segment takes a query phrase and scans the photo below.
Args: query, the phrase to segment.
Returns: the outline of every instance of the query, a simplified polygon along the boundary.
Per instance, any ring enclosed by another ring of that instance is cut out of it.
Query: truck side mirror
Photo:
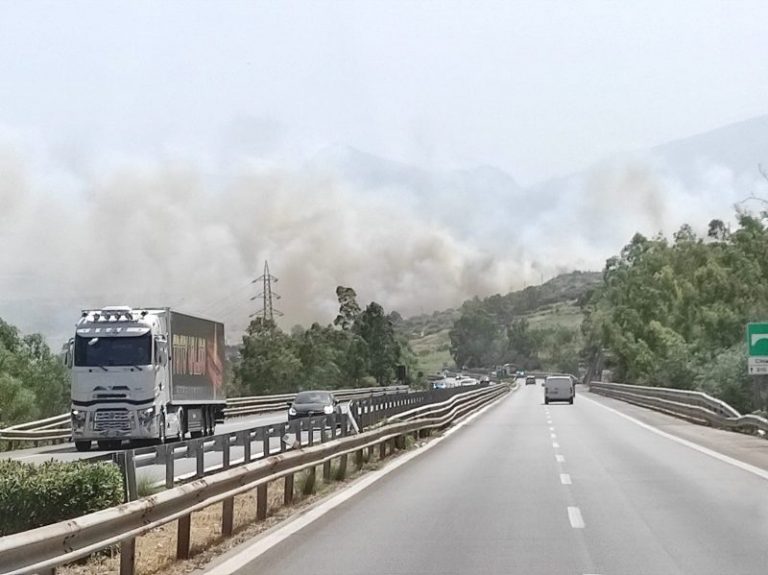
[[[155,361],[157,365],[166,366],[168,361],[168,356],[167,343],[164,338],[157,337],[155,341]]]
[[[70,339],[66,345],[66,348],[63,361],[65,366],[70,369],[73,367],[73,355],[74,339]]]

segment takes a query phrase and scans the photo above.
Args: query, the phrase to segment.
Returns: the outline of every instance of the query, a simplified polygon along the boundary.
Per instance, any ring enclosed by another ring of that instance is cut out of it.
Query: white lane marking
[[[276,545],[302,529],[362,491],[378,480],[387,475],[409,461],[437,445],[459,429],[471,422],[489,409],[495,406],[505,398],[509,398],[511,394],[507,394],[467,418],[437,438],[411,452],[401,455],[396,459],[379,470],[370,472],[359,481],[299,516],[253,543],[231,557],[205,571],[205,575],[230,575],[256,559]]]
[[[560,480],[563,485],[569,485],[573,484],[571,479],[570,474],[567,474],[564,473],[560,474]]]
[[[736,459],[661,430],[592,399],[587,398],[582,393],[582,399],[586,400],[623,418],[634,423],[639,426],[660,436],[666,438],[723,462],[734,466],[742,470],[755,475],[763,479],[768,480],[768,471]]]
[[[553,432],[555,431],[555,428],[552,426],[551,427],[550,425],[549,430]]]
[[[553,448],[558,449],[560,447],[559,444],[560,443],[554,442],[553,441],[552,446]]]
[[[555,454],[556,461],[559,463],[564,463],[565,461],[565,459],[563,455],[559,454]]]
[[[570,523],[572,528],[584,528],[585,526],[584,520],[578,507],[574,507],[568,506],[568,515]]]
[[[557,435],[555,433],[551,433],[551,435],[550,433],[551,439],[557,439]]]

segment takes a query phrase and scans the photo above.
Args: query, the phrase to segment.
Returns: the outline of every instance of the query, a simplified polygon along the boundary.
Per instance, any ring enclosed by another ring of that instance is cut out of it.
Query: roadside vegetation
[[[416,358],[405,337],[394,329],[402,320],[397,312],[386,313],[382,306],[373,301],[363,309],[357,302],[355,290],[349,287],[339,286],[336,291],[339,304],[339,313],[332,325],[323,326],[315,322],[307,329],[297,325],[287,334],[275,322],[258,318],[251,322],[243,339],[240,355],[234,368],[234,389],[242,395],[261,395],[291,392],[304,389],[332,389],[390,384],[396,380],[397,365],[406,365],[408,383],[417,383],[421,378]]]
[[[743,413],[765,408],[765,398],[760,389],[761,383],[747,374],[745,323],[768,318],[768,229],[765,224],[768,214],[755,215],[739,211],[736,228],[732,230],[720,220],[710,221],[707,237],[699,237],[686,224],[670,239],[660,236],[650,239],[637,233],[618,255],[608,260],[603,275],[603,282],[588,299],[583,327],[587,353],[598,363],[611,370],[614,381],[706,391],[724,400]]]
[[[76,517],[120,504],[123,500],[123,480],[118,466],[106,462],[94,463],[85,461],[67,462],[50,461],[39,465],[13,460],[0,460],[0,537]]]
[[[59,414],[68,411],[70,396],[69,378],[66,369],[60,360],[50,349],[40,334],[21,335],[16,328],[0,319],[0,428],[18,423]]]
[[[448,332],[450,354],[458,368],[486,368],[509,363],[524,369],[543,369],[577,374],[584,363],[581,325],[582,306],[588,293],[602,281],[599,272],[576,272],[558,276],[539,286],[534,286],[504,295],[497,294],[483,299],[477,297],[467,301],[461,306],[459,315]]]

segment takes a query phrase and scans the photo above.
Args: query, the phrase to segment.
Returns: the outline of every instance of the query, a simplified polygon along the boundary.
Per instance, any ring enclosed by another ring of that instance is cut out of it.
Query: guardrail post
[[[271,451],[270,448],[270,427],[266,426],[266,427],[261,428],[262,438],[262,445],[263,457],[268,457]]]
[[[167,489],[171,489],[174,485],[175,476],[174,472],[175,464],[174,450],[173,445],[166,445],[165,470],[165,485]]]
[[[279,433],[278,437],[282,438],[283,437],[287,434],[287,426],[285,423],[281,423],[279,427]],[[280,451],[281,453],[286,451],[287,447],[285,443],[281,438],[280,445]]]
[[[291,473],[291,474],[285,476],[284,481],[284,505],[289,505],[293,503],[294,487],[294,478],[295,474]]]
[[[268,483],[264,483],[257,486],[257,515],[256,513],[257,520],[265,520],[267,516],[268,494]]]
[[[233,532],[234,516],[234,496],[222,500],[222,535],[226,537],[230,536]]]
[[[248,430],[244,431],[238,432],[237,437],[237,443],[242,444],[243,448],[243,462],[246,463],[250,462],[251,455],[251,451],[250,432]]]
[[[386,457],[386,441],[382,441],[379,445],[379,459],[382,460]]]
[[[196,461],[196,477],[198,478],[203,477],[205,473],[204,458],[204,450],[203,439],[199,439],[195,441],[194,449]]]
[[[229,469],[230,465],[230,436],[228,435],[221,436],[222,446],[222,470]]]
[[[191,538],[191,514],[179,517],[177,529],[177,554],[176,552],[177,559],[188,559],[189,557]]]
[[[363,450],[361,449],[355,452],[355,461],[356,467],[358,471],[362,469],[364,462],[364,457]]]
[[[343,481],[346,476],[347,465],[348,455],[344,454],[339,457],[339,468],[336,476],[336,480]]]
[[[126,501],[135,501],[138,497],[136,479],[135,454],[134,450],[118,453],[118,457],[122,462],[125,479]],[[133,575],[135,570],[135,538],[131,538],[120,542],[120,566],[119,571],[120,575]]]
[[[314,420],[311,416],[307,419],[302,419],[302,422],[307,422],[308,430],[308,445],[313,447],[314,443]]]

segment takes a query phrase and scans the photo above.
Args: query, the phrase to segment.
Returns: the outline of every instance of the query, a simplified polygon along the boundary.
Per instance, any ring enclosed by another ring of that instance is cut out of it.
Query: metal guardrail
[[[414,419],[412,415],[402,415],[406,421],[389,424],[355,435],[340,438],[321,444],[293,450],[239,466],[148,497],[63,522],[0,538],[0,572],[10,575],[34,572],[52,572],[57,567],[116,544],[121,546],[121,574],[130,575],[134,572],[136,538],[150,530],[177,520],[177,558],[189,557],[191,513],[218,503],[222,504],[222,533],[226,536],[233,534],[234,496],[255,489],[257,493],[257,519],[265,519],[267,511],[267,486],[271,481],[284,480],[286,489],[284,503],[292,503],[295,473],[306,471],[313,476],[317,466],[322,465],[325,478],[330,481],[330,461],[338,458],[341,477],[345,473],[349,456],[353,454],[358,469],[362,468],[365,448],[370,454],[377,445],[380,458],[405,446],[405,436],[411,434],[418,436],[445,427],[508,392],[509,385],[496,385],[458,394],[419,412],[423,419]]]
[[[701,423],[731,430],[762,431],[768,433],[768,419],[754,415],[742,415],[730,405],[703,392],[665,388],[601,382],[590,382],[590,391],[638,405],[654,409]]]
[[[0,441],[12,442],[12,449],[15,443],[31,443],[35,446],[48,442],[57,443],[71,441],[71,428],[70,415],[67,413],[40,420],[17,424],[0,430]],[[254,396],[230,398],[224,411],[225,418],[231,418],[280,411],[287,409],[287,403],[293,400],[295,393],[266,396]],[[356,388],[332,390],[335,396],[342,401],[383,395],[398,394],[408,391],[409,387],[404,385],[384,387]]]
[[[460,393],[480,389],[485,386],[478,386],[423,392],[378,395],[350,401],[347,414],[321,415],[273,424],[258,426],[208,437],[121,451],[122,457],[116,459],[122,468],[126,482],[126,495],[135,490],[130,478],[135,478],[136,469],[158,465],[164,467],[164,481],[158,481],[157,485],[171,488],[176,484],[209,475],[232,466],[267,457],[278,452],[285,452],[289,446],[283,439],[290,438],[290,445],[309,446],[349,435],[377,424],[391,415],[403,412],[415,406],[423,406],[417,409],[429,409],[431,405],[443,401]],[[175,462],[179,459],[194,459],[195,470],[180,476],[175,475]],[[221,461],[213,464],[205,459],[208,453],[221,454]],[[233,449],[242,449],[242,454],[232,459]],[[103,460],[104,456],[95,456],[93,460]]]

